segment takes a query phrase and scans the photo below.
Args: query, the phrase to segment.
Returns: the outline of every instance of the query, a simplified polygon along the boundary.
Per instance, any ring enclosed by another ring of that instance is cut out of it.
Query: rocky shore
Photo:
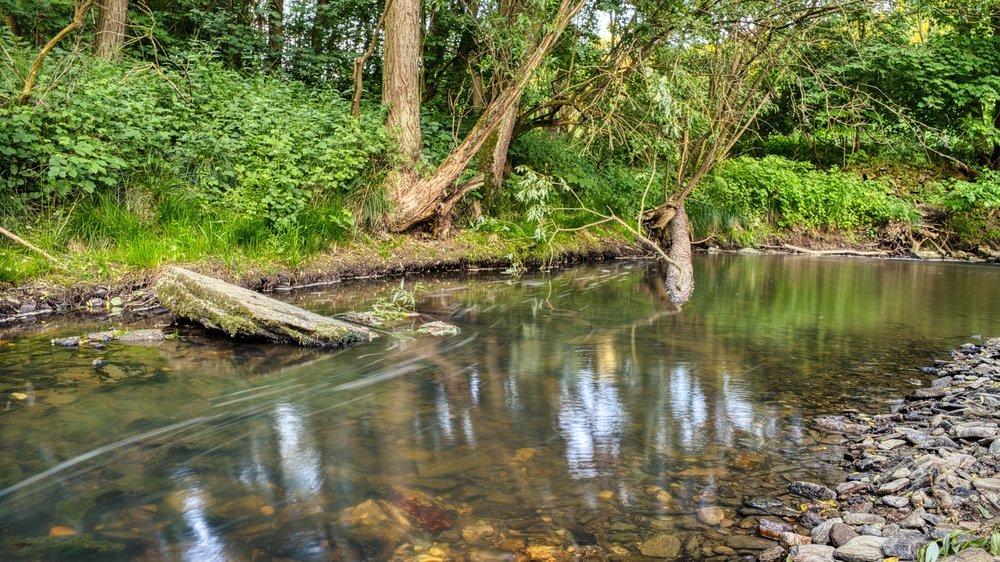
[[[756,530],[758,537],[746,536],[744,543],[756,538],[756,559],[767,562],[789,559],[793,562],[864,562],[942,559],[951,562],[984,562],[1000,560],[989,552],[1000,550],[1000,536],[991,536],[1000,521],[1000,385],[1000,337],[977,344],[967,344],[953,352],[953,359],[924,370],[936,377],[929,387],[919,388],[895,406],[892,413],[877,416],[847,415],[816,419],[819,430],[842,435],[847,481],[833,488],[812,482],[793,482],[787,491],[802,503],[794,507],[770,498],[747,498],[738,513],[744,516],[737,527]],[[736,550],[746,556],[751,553],[745,548]],[[927,553],[918,551],[927,544]]]

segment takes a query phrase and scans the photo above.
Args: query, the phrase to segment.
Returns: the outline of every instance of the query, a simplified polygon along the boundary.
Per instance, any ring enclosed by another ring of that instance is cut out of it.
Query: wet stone
[[[68,337],[56,338],[51,340],[51,344],[57,347],[72,348],[79,347],[80,343],[80,338],[77,336]]]
[[[697,519],[702,523],[709,526],[718,526],[725,518],[725,513],[721,508],[712,506],[713,507],[704,507],[699,509],[696,513]]]
[[[837,494],[831,489],[816,483],[801,481],[790,483],[788,487],[789,492],[796,495],[810,499],[821,500],[836,500]]]
[[[144,329],[140,330],[136,330],[119,335],[117,338],[118,342],[129,344],[145,344],[161,342],[165,340],[165,335],[162,330],[154,329]]]
[[[993,562],[993,557],[986,551],[980,548],[972,548],[970,549],[966,549],[955,555],[953,555],[943,559],[942,562]]]
[[[672,559],[679,556],[681,548],[681,542],[679,538],[673,534],[661,533],[646,541],[639,545],[639,549],[640,553],[647,557],[658,558],[667,558]]]
[[[771,548],[776,545],[773,541],[762,538],[743,535],[732,535],[725,538],[724,542],[726,545],[739,551],[748,550],[753,551],[764,550]]]
[[[783,533],[792,531],[793,527],[789,524],[782,521],[780,522],[765,519],[761,519],[758,523],[758,532],[761,536],[772,539],[779,539]]]
[[[943,388],[921,388],[914,391],[910,396],[911,399],[922,399],[941,398],[947,395],[947,391]]]
[[[783,560],[786,555],[785,549],[779,546],[776,546],[763,551],[758,555],[757,560],[760,562],[777,562]]]

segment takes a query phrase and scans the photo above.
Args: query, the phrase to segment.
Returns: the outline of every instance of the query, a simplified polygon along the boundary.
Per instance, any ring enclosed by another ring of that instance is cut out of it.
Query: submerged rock
[[[432,322],[424,323],[416,330],[416,334],[420,335],[441,336],[453,336],[458,334],[459,330],[456,326],[439,321],[434,321]]]
[[[103,559],[121,552],[126,548],[124,544],[103,540],[88,534],[76,534],[72,535],[55,535],[14,540],[6,543],[1,551],[3,559],[24,560],[62,560]]]
[[[639,545],[639,550],[641,554],[648,557],[673,559],[679,556],[682,544],[680,539],[673,534],[661,533],[645,541]]]
[[[80,338],[76,336],[69,337],[55,338],[51,340],[51,344],[57,347],[70,348],[80,347]]]
[[[131,344],[143,344],[158,343],[164,341],[166,337],[162,330],[156,329],[141,329],[128,332],[117,336],[117,340],[122,343]]]

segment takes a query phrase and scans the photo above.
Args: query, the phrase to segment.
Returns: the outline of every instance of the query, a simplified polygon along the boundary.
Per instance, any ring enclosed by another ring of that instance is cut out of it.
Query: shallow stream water
[[[7,331],[0,339],[0,558],[76,560],[89,553],[102,560],[484,560],[604,558],[638,559],[638,544],[663,532],[683,538],[682,558],[701,559],[729,551],[712,546],[727,534],[741,532],[736,511],[744,496],[782,496],[791,480],[837,481],[838,440],[810,429],[812,418],[849,409],[876,414],[926,378],[918,369],[974,336],[1000,335],[1000,268],[974,265],[772,256],[701,256],[696,262],[696,296],[680,314],[665,304],[655,264],[616,262],[516,277],[491,273],[421,277],[417,311],[460,327],[457,337],[414,337],[403,327],[386,331],[375,342],[338,353],[215,339],[195,330],[178,329],[179,337],[151,347],[108,344],[104,350],[54,348],[49,338],[109,328],[109,321],[52,320],[42,329]],[[332,314],[367,308],[399,283],[398,279],[279,295],[311,310]],[[709,529],[692,515],[700,506],[722,506],[728,521]],[[74,538],[45,543],[50,533]]]

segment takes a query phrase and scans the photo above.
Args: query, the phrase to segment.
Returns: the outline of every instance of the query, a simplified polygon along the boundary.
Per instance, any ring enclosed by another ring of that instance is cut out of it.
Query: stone
[[[830,542],[833,546],[838,547],[845,545],[850,541],[859,536],[857,532],[849,525],[842,523],[837,523],[831,527],[829,535]]]
[[[986,551],[980,548],[972,548],[963,550],[959,553],[943,559],[942,562],[993,562],[994,558]]]
[[[164,334],[161,330],[155,329],[142,329],[128,332],[120,335],[116,338],[119,342],[129,344],[145,344],[162,342],[166,339]]]
[[[952,384],[954,379],[950,376],[944,376],[931,381],[931,388],[943,388],[947,387]]]
[[[886,495],[881,498],[882,503],[888,506],[898,509],[904,508],[909,505],[910,501],[908,498],[890,495]]]
[[[801,481],[790,483],[788,487],[789,492],[796,495],[810,499],[819,500],[836,500],[837,494],[831,489],[816,483]]]
[[[915,559],[918,548],[929,542],[930,538],[923,534],[911,533],[897,535],[887,538],[883,548],[883,554],[887,557],[896,557],[900,559]]]
[[[697,519],[702,523],[709,526],[718,526],[725,518],[725,513],[721,508],[712,506],[710,507],[704,507],[697,510],[696,515]]]
[[[947,390],[943,388],[921,388],[915,390],[908,398],[917,400],[921,399],[926,399],[941,398],[947,395]]]
[[[891,495],[901,491],[908,486],[912,481],[908,478],[899,478],[886,483],[878,487],[878,495]]]
[[[822,523],[813,528],[810,535],[813,543],[823,545],[829,542],[830,531],[833,526],[838,523],[843,523],[842,518],[833,518]]]
[[[444,336],[453,336],[458,334],[460,330],[456,326],[439,321],[433,321],[422,324],[415,332],[417,335]]]
[[[771,509],[784,507],[781,501],[774,498],[759,496],[755,496],[753,497],[745,497],[743,503],[744,506],[754,509],[765,511]]]
[[[792,532],[783,532],[780,536],[780,541],[783,546],[790,547],[802,545],[811,544],[811,538]]]
[[[952,427],[950,432],[953,437],[963,439],[979,439],[991,437],[995,437],[998,431],[995,425],[992,426],[980,424],[974,422],[967,424],[960,424]]]
[[[1000,492],[1000,478],[981,478],[973,481],[972,483],[975,488],[976,489],[981,491]]]
[[[780,546],[776,546],[763,551],[758,555],[757,560],[760,562],[777,562],[781,561],[785,558],[786,550]]]
[[[57,347],[70,348],[80,347],[80,338],[77,336],[70,336],[72,337],[55,338],[51,340],[51,344]]]
[[[860,481],[849,481],[851,482],[846,482],[837,486],[836,489],[838,496],[842,498],[848,496],[866,492],[872,487],[869,483]]]
[[[772,539],[779,539],[783,533],[792,531],[793,529],[792,525],[782,521],[780,522],[767,519],[761,519],[758,523],[758,532],[761,536]]]
[[[899,439],[886,439],[878,444],[878,449],[885,451],[889,451],[897,448],[901,446],[906,444],[906,441]]]
[[[846,513],[841,516],[845,524],[854,526],[869,525],[883,525],[887,522],[884,517],[875,514],[863,513]]]
[[[882,537],[883,535],[880,527],[872,525],[862,525],[858,530],[859,534],[863,535],[872,536]]]
[[[260,338],[282,343],[295,343],[306,346],[340,347],[373,340],[377,336],[369,329],[317,314],[249,290],[178,267],[168,267],[157,282],[156,296],[161,305],[178,315],[198,322],[209,328],[220,330],[230,335]]]
[[[858,536],[842,546],[838,547],[834,553],[834,557],[845,562],[881,562],[883,559],[883,547],[887,539],[881,537],[865,536]]]
[[[867,430],[868,426],[846,422],[842,416],[828,416],[814,419],[815,425],[821,429],[831,432],[849,434],[861,433]]]
[[[900,527],[905,529],[909,528],[916,529],[921,529],[925,527],[926,523],[923,517],[925,510],[921,507],[915,509],[905,518],[897,522]]]
[[[812,544],[793,547],[790,551],[789,556],[792,562],[833,562],[835,549],[829,546]]]
[[[648,557],[673,559],[678,557],[680,553],[682,544],[680,539],[674,535],[666,533],[661,533],[647,540],[639,545],[639,550],[641,554]]]
[[[775,542],[767,539],[745,535],[729,535],[724,540],[724,544],[734,549],[743,551],[747,550],[754,551],[765,550],[775,546]]]

